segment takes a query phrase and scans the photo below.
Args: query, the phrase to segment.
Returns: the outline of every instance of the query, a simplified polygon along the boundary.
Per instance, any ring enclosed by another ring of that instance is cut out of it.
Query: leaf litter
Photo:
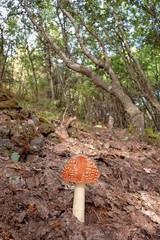
[[[76,137],[69,136],[69,138],[61,141],[57,140],[54,134],[52,140],[47,134],[43,137],[44,145],[38,138],[42,138],[39,125],[36,129],[37,136],[29,137],[28,141],[26,135],[24,143],[18,146],[18,140],[8,134],[11,130],[12,126],[7,124],[9,116],[6,111],[3,114],[3,125],[5,125],[7,130],[0,135],[0,207],[0,239],[7,240],[47,240],[51,239],[72,240],[101,240],[105,239],[116,240],[136,240],[149,239],[156,240],[160,239],[160,149],[158,145],[140,141],[130,135],[127,131],[116,129],[112,132],[106,127],[94,127],[85,129],[75,124],[71,127],[78,133]],[[60,178],[62,167],[68,159],[77,154],[84,154],[93,159],[99,168],[100,173],[100,177],[96,184],[86,186],[86,203],[85,224],[79,222],[76,218],[72,216],[72,206],[74,185],[64,183]],[[42,144],[35,149],[29,149],[30,143],[35,138],[34,144]],[[21,123],[26,124],[29,118],[24,118]],[[19,119],[14,119],[14,129],[16,121],[19,123]],[[23,138],[22,128],[21,131],[19,137]],[[12,128],[12,135],[16,136]]]

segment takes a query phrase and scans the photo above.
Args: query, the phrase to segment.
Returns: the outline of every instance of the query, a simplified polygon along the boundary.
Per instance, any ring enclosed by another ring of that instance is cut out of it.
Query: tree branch
[[[98,59],[89,52],[85,46],[83,39],[80,34],[80,30],[79,30],[78,26],[74,20],[74,19],[68,11],[66,11],[60,4],[60,7],[62,11],[68,18],[71,22],[75,30],[75,34],[82,50],[85,55],[95,64],[98,66],[103,67],[104,65],[103,61],[102,61],[99,59]]]
[[[92,81],[96,86],[113,94],[114,94],[113,90],[113,86],[102,80],[101,79],[96,73],[89,68],[72,61],[61,49],[56,43],[56,42],[52,36],[52,38],[47,34],[43,28],[43,26],[39,24],[36,20],[36,17],[29,11],[27,3],[27,0],[24,0],[23,3],[24,3],[22,6],[25,10],[29,18],[43,39],[45,39],[46,42],[50,44],[50,45],[57,54],[65,63],[67,67],[79,73],[83,74],[92,80]]]

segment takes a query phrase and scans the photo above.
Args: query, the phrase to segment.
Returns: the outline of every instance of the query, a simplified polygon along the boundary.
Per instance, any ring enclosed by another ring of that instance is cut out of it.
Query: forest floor
[[[144,240],[150,239],[155,240],[160,239],[160,148],[157,142],[153,144],[139,140],[129,134],[127,130],[115,129],[111,131],[105,126],[100,126],[84,127],[75,121],[70,129],[70,134],[69,138],[60,140],[56,135],[55,130],[59,123],[56,120],[49,123],[40,122],[36,116],[20,108],[16,103],[9,107],[5,95],[1,100],[0,115],[0,240],[51,240],[55,239],[64,240]],[[86,202],[85,223],[80,223],[76,218],[72,216],[72,206],[74,185],[64,183],[61,178],[61,171],[66,161],[72,156],[82,153],[94,160],[100,172],[99,180],[94,184],[90,184],[86,186]]]

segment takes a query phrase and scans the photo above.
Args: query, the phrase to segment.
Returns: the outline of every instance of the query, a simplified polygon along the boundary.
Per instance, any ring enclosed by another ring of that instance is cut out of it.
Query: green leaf
[[[121,140],[126,141],[128,140],[128,136],[125,137]]]
[[[19,153],[15,152],[14,151],[11,155],[11,158],[12,162],[18,162],[20,157]]]

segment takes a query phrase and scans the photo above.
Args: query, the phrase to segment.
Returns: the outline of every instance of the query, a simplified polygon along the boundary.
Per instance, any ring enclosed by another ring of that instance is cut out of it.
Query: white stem
[[[85,216],[84,217],[85,213],[85,184],[75,184],[74,196],[73,203],[73,214],[80,222],[84,222]]]

